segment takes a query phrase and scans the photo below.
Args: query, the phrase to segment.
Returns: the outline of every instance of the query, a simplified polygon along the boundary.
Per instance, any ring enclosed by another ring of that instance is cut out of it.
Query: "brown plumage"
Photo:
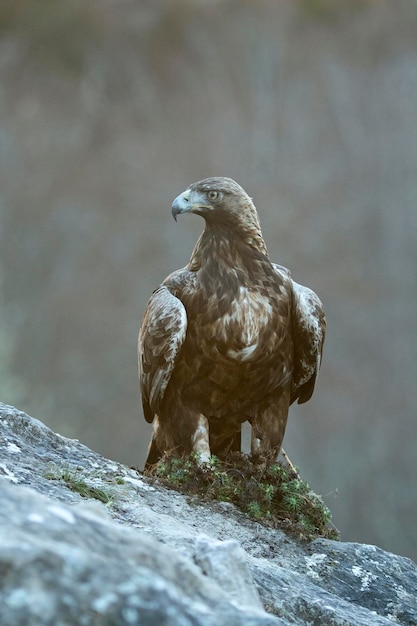
[[[205,228],[196,245],[187,266],[170,274],[154,292],[147,305],[139,336],[139,375],[145,419],[154,425],[146,466],[155,463],[165,451],[198,452],[203,463],[209,460],[210,454],[223,455],[232,449],[240,449],[240,426],[245,420],[252,424],[252,454],[274,459],[279,451],[284,434],[290,404],[296,400],[301,404],[311,397],[319,370],[325,331],[325,317],[322,305],[315,292],[292,281],[289,270],[271,262],[263,239],[255,206],[244,190],[230,178],[210,178],[193,184],[175,199],[172,207],[173,217],[189,211],[205,218]]]

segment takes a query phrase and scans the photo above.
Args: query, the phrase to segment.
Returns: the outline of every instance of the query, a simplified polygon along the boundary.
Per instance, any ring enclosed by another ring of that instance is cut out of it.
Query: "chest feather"
[[[247,361],[254,357],[262,340],[269,331],[274,315],[273,308],[269,298],[244,287],[240,287],[237,297],[232,302],[230,308],[216,323],[219,340],[224,344],[226,356],[237,361]]]

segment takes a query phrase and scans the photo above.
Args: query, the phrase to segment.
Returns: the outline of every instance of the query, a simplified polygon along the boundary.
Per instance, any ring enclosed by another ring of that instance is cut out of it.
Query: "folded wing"
[[[180,351],[185,339],[187,327],[187,316],[185,308],[181,301],[169,291],[167,287],[161,285],[152,295],[147,305],[139,335],[138,350],[139,377],[145,420],[150,423],[153,421],[155,414],[159,414],[160,406],[173,371]]]
[[[297,400],[299,404],[306,402],[311,398],[320,367],[326,328],[326,319],[322,302],[312,290],[298,283],[291,279],[292,289],[292,332],[294,348],[291,397],[291,403]],[[279,273],[291,277],[288,269],[277,264],[273,264],[275,270]]]
[[[293,379],[291,397],[291,403],[297,400],[299,404],[306,402],[311,398],[320,367],[326,327],[326,320],[323,305],[317,295],[310,289],[293,281],[293,302],[292,306],[293,320],[294,360]]]

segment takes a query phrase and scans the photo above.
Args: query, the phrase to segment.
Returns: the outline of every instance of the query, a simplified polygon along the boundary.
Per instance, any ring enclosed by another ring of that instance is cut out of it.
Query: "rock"
[[[143,477],[119,463],[107,460],[76,441],[63,438],[38,421],[11,407],[0,404],[0,622],[3,626],[164,624],[171,625],[297,625],[364,626],[396,624],[417,624],[417,567],[411,560],[385,552],[374,546],[337,542],[319,539],[310,544],[300,543],[280,532],[252,521],[233,507],[192,501]]]
[[[176,624],[186,625],[247,624],[271,626],[280,622],[264,612],[261,605],[253,609],[246,603],[241,609],[229,597],[228,590],[222,590],[211,577],[205,576],[192,561],[134,529],[126,528],[88,510],[86,515],[82,506],[72,507],[56,502],[27,488],[7,485],[4,479],[0,487],[3,505],[0,515],[4,543],[0,555],[1,570],[3,574],[1,588],[1,625],[51,624],[55,625],[74,624]],[[244,594],[245,588],[243,584],[239,590]]]
[[[227,592],[231,602],[240,607],[251,607],[259,609],[263,608],[247,563],[247,557],[236,540],[215,541],[206,537],[199,537],[196,542],[194,556],[194,560],[205,575],[215,580],[223,590]]]

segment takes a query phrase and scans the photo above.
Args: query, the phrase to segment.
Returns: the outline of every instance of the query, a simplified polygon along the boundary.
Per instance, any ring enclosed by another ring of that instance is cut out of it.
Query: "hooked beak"
[[[176,197],[172,205],[172,215],[175,221],[177,221],[177,215],[183,213],[192,211],[192,206],[189,199],[189,193],[186,191]]]

